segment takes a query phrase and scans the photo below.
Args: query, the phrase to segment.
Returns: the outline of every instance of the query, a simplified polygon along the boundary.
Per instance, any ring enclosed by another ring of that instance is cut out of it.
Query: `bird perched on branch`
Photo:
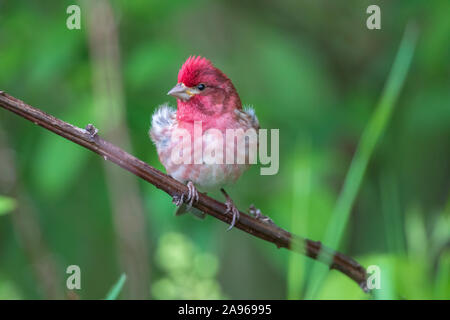
[[[194,202],[198,200],[198,188],[203,191],[207,191],[220,188],[226,198],[227,212],[233,215],[230,230],[239,218],[239,212],[231,199],[222,187],[227,184],[235,182],[249,166],[249,150],[257,144],[257,135],[259,128],[258,120],[252,107],[243,109],[240,98],[234,86],[229,78],[206,58],[191,56],[184,63],[178,73],[178,82],[175,87],[170,90],[167,94],[177,98],[177,110],[173,109],[166,104],[160,106],[153,115],[149,134],[156,147],[161,162],[169,175],[182,183],[186,183],[189,191],[184,194],[174,196],[174,202],[178,207],[177,215],[189,210]],[[229,129],[242,132],[255,132],[256,140],[246,139],[244,144],[238,144],[235,137],[227,140],[226,135]],[[227,157],[227,153],[234,156],[234,161],[230,162]],[[198,135],[199,124],[202,129]],[[205,160],[205,153],[210,157]],[[237,161],[240,157],[244,162]],[[181,154],[184,161],[180,161]],[[188,138],[183,137],[188,134]]]

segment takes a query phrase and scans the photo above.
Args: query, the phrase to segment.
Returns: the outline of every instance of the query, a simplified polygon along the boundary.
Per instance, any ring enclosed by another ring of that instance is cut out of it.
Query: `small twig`
[[[5,93],[0,90],[0,106],[30,121],[47,129],[92,151],[154,185],[167,193],[172,197],[188,191],[187,186],[159,171],[107,141],[103,140],[91,126],[85,130],[72,125],[45,113]],[[267,223],[240,211],[240,217],[234,227],[254,236],[273,243],[279,248],[286,248],[297,252],[319,261],[329,263],[331,260],[330,269],[338,270],[353,280],[366,292],[368,291],[366,281],[366,270],[352,258],[324,246],[319,242],[294,235],[272,223]],[[226,212],[227,208],[225,204],[217,201],[199,192],[199,200],[192,206],[226,223],[230,224],[232,220],[232,215]]]

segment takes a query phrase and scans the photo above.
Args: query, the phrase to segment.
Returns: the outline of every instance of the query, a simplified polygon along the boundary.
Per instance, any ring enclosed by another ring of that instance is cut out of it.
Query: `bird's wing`
[[[253,108],[249,106],[244,106],[244,108],[242,109],[235,109],[235,113],[237,116],[239,121],[245,126],[249,128],[253,128],[257,130],[260,128],[259,122],[255,112]]]
[[[149,133],[151,140],[155,143],[158,153],[165,149],[168,145],[171,137],[172,131],[176,126],[177,122],[176,117],[176,110],[170,107],[166,104],[162,104],[164,105],[159,106],[153,115],[152,114],[151,127]]]

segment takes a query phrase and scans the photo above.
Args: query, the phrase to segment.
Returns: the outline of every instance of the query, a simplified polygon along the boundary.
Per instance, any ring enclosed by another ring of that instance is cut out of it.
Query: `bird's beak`
[[[182,83],[178,83],[177,85],[170,90],[167,94],[175,97],[184,101],[188,101],[194,94],[191,92],[190,91],[188,87],[187,87]]]

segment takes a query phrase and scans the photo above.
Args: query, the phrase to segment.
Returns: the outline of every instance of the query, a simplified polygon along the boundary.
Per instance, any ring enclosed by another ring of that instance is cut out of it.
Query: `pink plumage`
[[[182,66],[179,71],[178,78],[178,83],[184,83],[187,87],[195,86],[199,80],[198,78],[200,70],[210,69],[214,68],[211,62],[205,58],[199,56],[195,57],[196,56],[190,56]]]
[[[253,130],[257,133],[259,126],[255,113],[251,108],[242,109],[241,100],[230,79],[206,58],[190,56],[181,68],[178,75],[178,85],[168,93],[177,97],[177,110],[171,108],[167,105],[162,105],[157,109],[152,118],[152,124],[149,134],[156,146],[160,160],[169,175],[181,182],[185,183],[190,181],[196,186],[203,190],[213,189],[231,182],[235,182],[249,166],[248,159],[249,142],[247,141],[244,148],[238,148],[237,143],[227,144],[225,137],[227,129],[234,129]],[[195,164],[195,155],[203,154],[204,148],[214,149],[219,146],[223,152],[223,162],[225,162],[227,149],[233,148],[232,153],[237,157],[242,154],[246,159],[246,163],[218,163],[209,164],[204,161]],[[181,129],[187,130],[191,137],[191,163],[177,163],[173,157],[174,148],[180,149],[181,139],[174,137],[174,132]],[[194,127],[196,123],[201,123],[203,135],[194,139]],[[222,133],[223,140],[216,135]]]

